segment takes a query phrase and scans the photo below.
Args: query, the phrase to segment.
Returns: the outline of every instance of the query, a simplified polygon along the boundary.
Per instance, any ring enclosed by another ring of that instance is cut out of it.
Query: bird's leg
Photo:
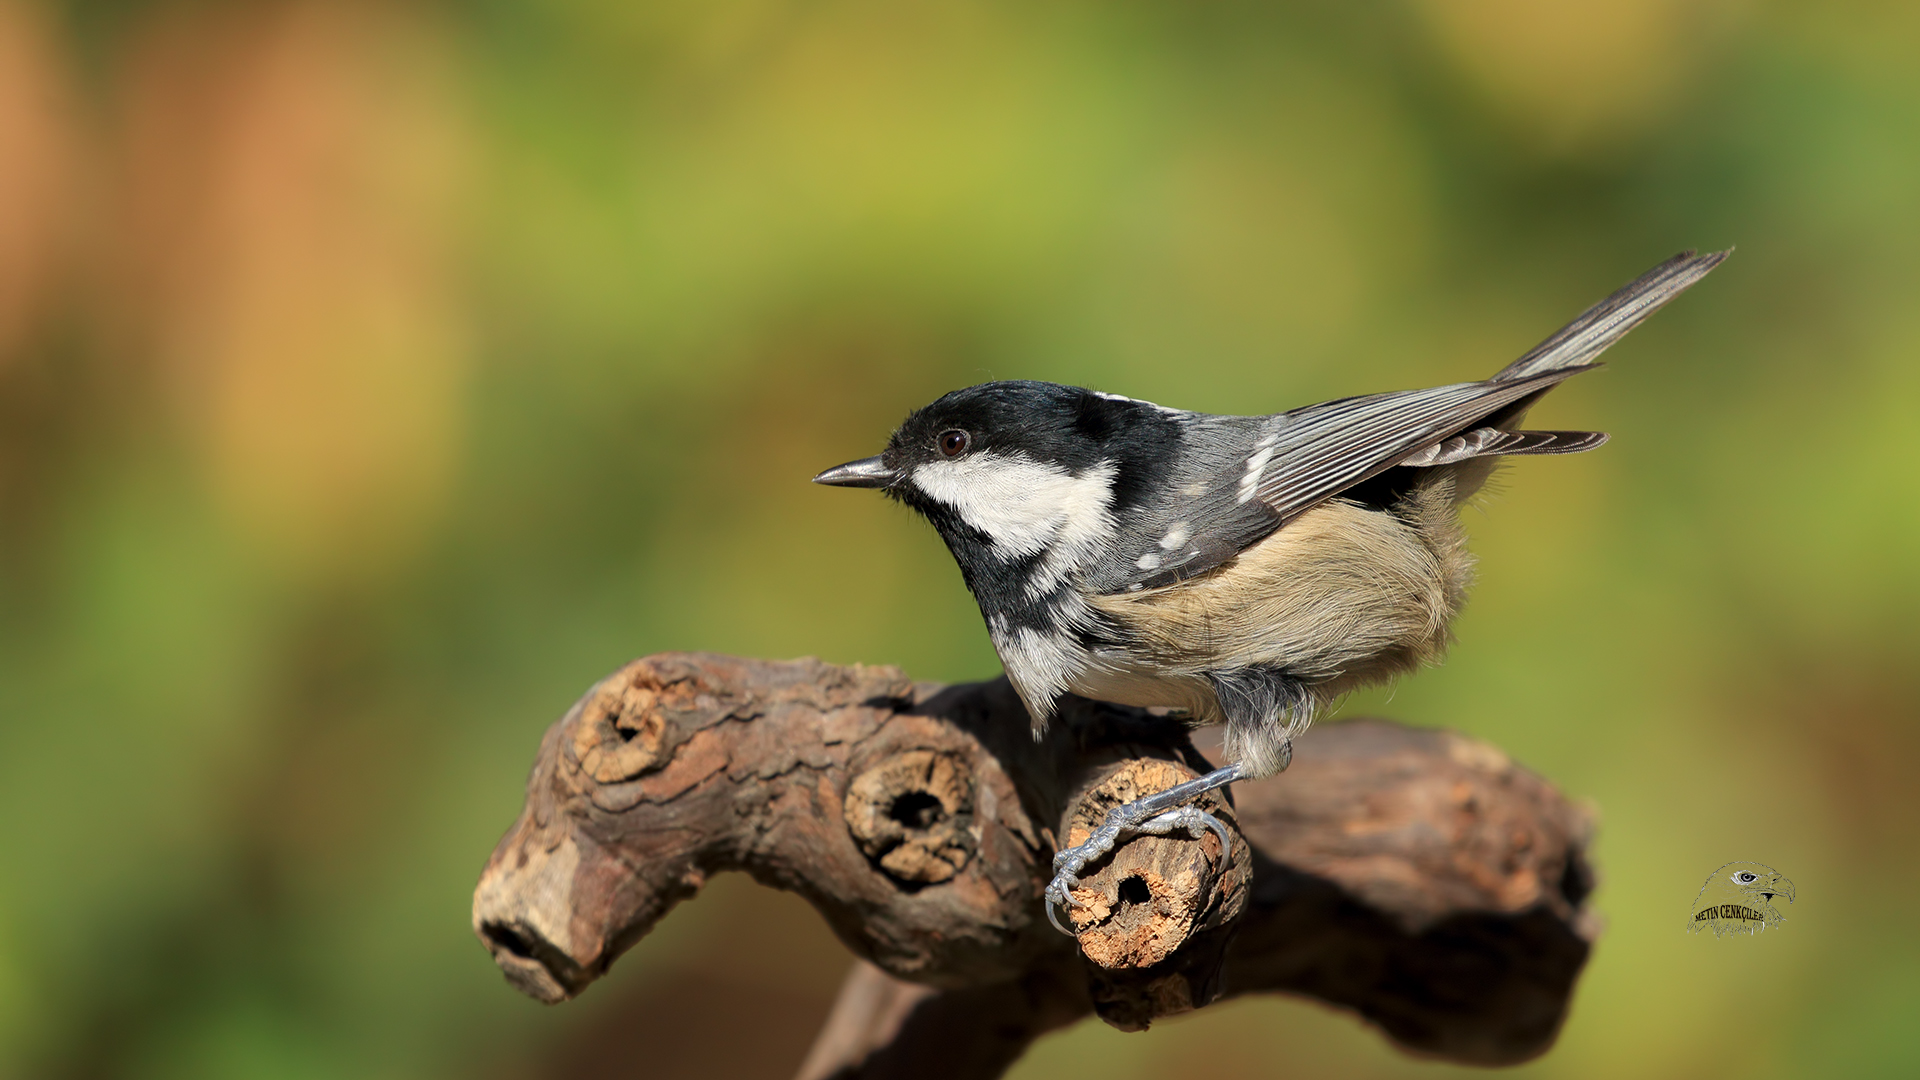
[[[1163,836],[1182,829],[1197,837],[1210,828],[1221,840],[1224,859],[1231,851],[1231,841],[1225,826],[1213,815],[1188,804],[1196,798],[1244,778],[1246,769],[1237,763],[1114,808],[1084,843],[1058,852],[1054,860],[1055,875],[1045,891],[1048,920],[1062,932],[1074,937],[1074,932],[1059,922],[1056,907],[1078,904],[1070,892],[1079,882],[1079,874],[1093,861],[1111,852],[1123,836],[1143,833]]]

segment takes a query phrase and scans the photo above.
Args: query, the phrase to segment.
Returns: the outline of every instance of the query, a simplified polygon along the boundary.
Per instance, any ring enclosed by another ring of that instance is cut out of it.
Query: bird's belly
[[[1165,708],[1185,710],[1197,719],[1207,717],[1217,711],[1213,690],[1204,677],[1173,672],[1123,653],[1101,652],[1095,654],[1094,663],[1073,676],[1068,686],[1072,693],[1089,699],[1143,708]]]

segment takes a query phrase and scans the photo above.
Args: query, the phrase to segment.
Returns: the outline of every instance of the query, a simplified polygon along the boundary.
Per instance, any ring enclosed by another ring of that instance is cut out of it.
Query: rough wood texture
[[[544,737],[521,816],[498,845],[476,889],[473,925],[512,984],[548,1003],[574,997],[710,874],[734,869],[806,897],[861,959],[801,1073],[804,1078],[998,1077],[1037,1036],[1093,1013],[1124,1030],[1244,992],[1293,991],[1356,1011],[1406,1050],[1484,1065],[1522,1061],[1551,1045],[1593,934],[1580,905],[1588,890],[1587,815],[1492,748],[1453,734],[1366,720],[1326,726],[1305,739],[1283,777],[1236,786],[1236,805],[1212,804],[1236,840],[1225,861],[1213,835],[1131,839],[1077,891],[1078,943],[1050,928],[1040,901],[1058,834],[1076,839],[1113,804],[1191,778],[1209,767],[1177,725],[1130,710],[1070,699],[1044,741],[1029,739],[1025,711],[1004,681],[949,687],[913,683],[895,670],[668,653],[634,662],[593,688]]]

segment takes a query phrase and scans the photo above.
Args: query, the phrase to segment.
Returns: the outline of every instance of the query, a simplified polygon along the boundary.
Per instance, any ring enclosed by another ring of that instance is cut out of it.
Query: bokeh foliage
[[[1682,247],[1740,245],[1736,257],[1537,412],[1539,423],[1614,432],[1598,454],[1515,464],[1472,528],[1485,571],[1449,665],[1347,706],[1480,734],[1600,808],[1603,936],[1559,1048],[1520,1071],[1540,1076],[1911,1075],[1920,1071],[1920,927],[1904,915],[1918,886],[1920,634],[1920,8],[1893,0],[1426,0],[1292,3],[496,0],[379,4],[311,0],[0,0],[0,1076],[785,1075],[826,1006],[845,957],[801,904],[728,880],[673,918],[581,1002],[545,1011],[509,992],[465,927],[473,875],[512,813],[539,731],[587,684],[629,657],[672,647],[898,664],[930,680],[995,674],[978,617],[934,536],[895,506],[804,482],[820,467],[872,452],[899,416],[945,389],[991,377],[1052,378],[1223,413],[1486,375],[1614,286]],[[1017,1075],[1434,1075],[1352,1021],[1295,1001],[1238,1002],[1136,1037],[1088,1025],[1042,1042]],[[1682,933],[1702,876],[1732,858],[1765,860],[1800,886],[1783,932],[1721,943]]]

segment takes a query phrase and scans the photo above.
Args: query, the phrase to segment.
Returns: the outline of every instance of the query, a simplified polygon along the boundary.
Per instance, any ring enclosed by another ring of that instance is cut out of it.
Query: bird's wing
[[[1491,454],[1573,452],[1599,445],[1606,436],[1583,432],[1515,432],[1479,426],[1484,419],[1587,368],[1566,368],[1505,382],[1471,383],[1328,402],[1261,420],[1229,418],[1211,429],[1208,459],[1227,463],[1170,483],[1171,501],[1155,510],[1155,526],[1140,533],[1138,550],[1115,550],[1116,557],[1088,577],[1086,584],[1100,593],[1152,589],[1191,578],[1220,566],[1310,508],[1398,464],[1439,465]]]
[[[1105,591],[1137,590],[1170,584],[1212,570],[1310,508],[1397,465],[1436,466],[1491,455],[1569,453],[1598,447],[1607,436],[1591,432],[1536,432],[1508,430],[1533,399],[1567,377],[1596,366],[1592,361],[1633,327],[1713,270],[1731,251],[1697,255],[1689,250],[1667,260],[1594,306],[1486,381],[1345,399],[1302,408],[1272,419],[1225,474],[1205,478],[1204,490],[1163,515],[1170,524],[1163,538],[1103,568],[1091,583]]]
[[[1351,398],[1307,407],[1275,418],[1275,426],[1258,441],[1246,460],[1237,495],[1240,502],[1259,500],[1285,522],[1336,494],[1474,428],[1477,422],[1595,365],[1558,368],[1517,378]],[[1511,451],[1488,447],[1452,460],[1489,453],[1524,452],[1520,440]],[[1533,452],[1545,451],[1555,440],[1545,440]],[[1591,447],[1569,444],[1564,453]],[[1437,460],[1411,463],[1439,464]]]

